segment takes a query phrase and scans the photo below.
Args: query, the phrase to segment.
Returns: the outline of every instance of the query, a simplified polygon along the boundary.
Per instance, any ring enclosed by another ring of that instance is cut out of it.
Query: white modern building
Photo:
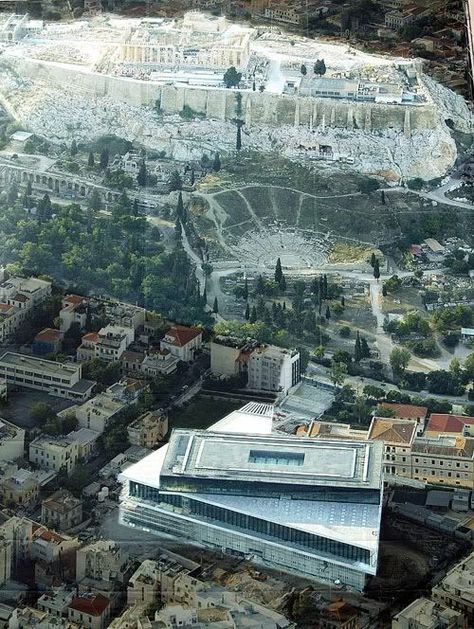
[[[291,388],[301,380],[300,357],[299,352],[275,346],[262,345],[253,351],[248,362],[248,388],[254,391],[271,392],[285,396]]]
[[[44,391],[53,396],[66,398],[72,400],[83,401],[89,398],[96,383],[82,378],[82,365],[68,363],[66,364],[12,352],[5,352],[0,358],[0,378],[4,378],[9,386],[14,385]]]
[[[13,460],[24,457],[24,451],[25,431],[24,429],[13,424],[4,419],[0,419],[0,461],[13,461]]]
[[[375,575],[377,568],[381,507],[383,491],[382,470],[383,444],[375,442],[358,442],[333,439],[329,441],[271,434],[273,406],[251,403],[216,423],[209,430],[174,430],[169,443],[122,472],[119,478],[124,485],[119,517],[123,524],[153,532],[177,535],[205,545],[248,558],[258,563],[327,581],[339,581],[363,590],[367,575]]]

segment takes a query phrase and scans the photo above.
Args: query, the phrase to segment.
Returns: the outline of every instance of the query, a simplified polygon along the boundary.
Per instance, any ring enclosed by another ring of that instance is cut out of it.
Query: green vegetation
[[[242,406],[241,402],[234,402],[217,398],[213,398],[202,396],[197,396],[187,405],[181,408],[174,408],[169,415],[170,428],[207,428],[221,418]]]
[[[12,205],[3,205],[0,217],[0,262],[13,264],[12,270],[28,273],[47,274],[59,281],[86,292],[90,290],[134,303],[138,303],[178,321],[209,323],[199,291],[192,264],[179,243],[173,251],[166,253],[161,242],[161,232],[143,217],[135,215],[137,210],[123,193],[118,202],[112,209],[112,217],[97,218],[92,210],[83,210],[76,205],[50,207],[50,203],[42,202],[45,208],[35,217],[26,213],[18,201]]]

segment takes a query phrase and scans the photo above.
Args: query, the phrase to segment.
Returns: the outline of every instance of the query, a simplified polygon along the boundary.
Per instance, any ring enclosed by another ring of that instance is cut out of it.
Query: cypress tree
[[[244,285],[243,298],[246,300],[244,301],[248,301],[249,292],[248,289],[248,281],[246,277],[245,279]]]
[[[250,309],[248,301],[246,304],[245,315],[245,319],[248,321],[250,317]]]
[[[216,314],[219,312],[218,302],[217,297],[214,298],[213,309],[213,313]]]
[[[357,331],[355,343],[354,354],[354,360],[355,362],[359,362],[362,357],[362,352],[360,336],[359,332]]]
[[[361,354],[362,358],[369,358],[370,356],[370,349],[366,340],[363,336],[360,341],[361,349]]]
[[[221,163],[219,153],[216,153],[214,157],[213,165],[213,169],[216,173],[217,172],[221,169]]]
[[[253,304],[250,315],[250,320],[249,318],[250,323],[255,323],[257,320],[257,316],[255,304],[254,306]]]
[[[326,309],[325,317],[328,321],[329,320],[331,315],[329,305],[328,305]]]
[[[286,282],[285,277],[282,273],[281,279],[279,283],[279,287],[282,294],[283,293],[286,291]]]
[[[94,154],[91,152],[89,152],[88,159],[88,165],[91,169],[94,166],[95,162]]]
[[[236,150],[239,151],[240,151],[242,146],[241,131],[241,126],[239,123],[237,126],[236,146]]]
[[[370,261],[370,265],[374,268],[376,260],[376,257],[374,252],[372,252]]]
[[[380,274],[379,261],[376,257],[373,272],[374,278],[378,280],[380,278]]]
[[[276,264],[274,277],[276,282],[280,284],[283,275],[280,256],[278,258]]]

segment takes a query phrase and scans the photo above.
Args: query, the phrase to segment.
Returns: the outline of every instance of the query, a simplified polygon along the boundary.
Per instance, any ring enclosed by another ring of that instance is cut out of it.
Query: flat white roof
[[[242,433],[259,435],[272,434],[273,405],[252,402],[239,409],[234,411],[208,428],[211,432]],[[166,444],[125,470],[118,477],[119,481],[124,482],[129,480],[145,484],[159,489],[160,473],[170,444]]]

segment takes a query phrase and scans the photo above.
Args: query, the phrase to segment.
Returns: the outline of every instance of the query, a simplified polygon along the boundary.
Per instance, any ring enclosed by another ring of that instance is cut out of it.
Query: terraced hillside
[[[376,182],[348,173],[315,173],[282,159],[274,158],[266,162],[254,156],[248,156],[205,181],[193,195],[191,208],[198,231],[208,240],[212,259],[237,259],[243,255],[251,257],[260,248],[274,260],[276,248],[282,255],[290,256],[296,251],[303,266],[307,266],[312,258],[317,262],[329,252],[336,242],[343,241],[366,245],[382,246],[406,239],[415,242],[428,236],[436,236],[442,227],[444,236],[455,233],[469,223],[471,215],[456,208],[438,206],[414,192],[400,190],[378,189]],[[289,259],[288,266],[299,265]]]

